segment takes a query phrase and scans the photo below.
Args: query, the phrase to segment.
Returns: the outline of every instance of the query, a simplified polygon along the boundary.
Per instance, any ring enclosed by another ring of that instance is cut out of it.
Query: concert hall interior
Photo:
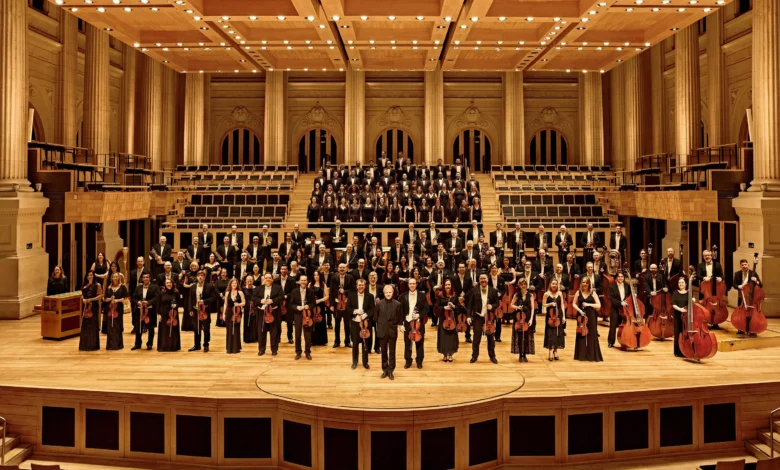
[[[780,469],[780,350],[780,255],[780,0],[1,0],[0,5],[0,274],[0,469],[260,468],[294,470],[593,469]]]

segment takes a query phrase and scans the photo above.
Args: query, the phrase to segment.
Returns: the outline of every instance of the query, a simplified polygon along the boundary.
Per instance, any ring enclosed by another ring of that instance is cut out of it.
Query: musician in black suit
[[[424,358],[424,344],[425,330],[424,319],[427,314],[428,307],[425,295],[417,289],[417,280],[414,278],[410,278],[407,283],[408,287],[408,291],[401,296],[399,300],[402,306],[403,322],[401,330],[404,335],[404,349],[405,369],[410,368],[412,363],[412,343],[415,343],[416,354],[415,352],[417,368],[421,370]],[[409,338],[408,334],[411,330],[411,321],[417,321],[418,326],[422,339],[416,343]]]
[[[262,271],[264,261],[265,262],[270,263],[271,259],[272,247],[274,242],[273,235],[268,232],[268,226],[263,224],[261,233],[258,235],[259,239],[259,245],[261,248],[262,258],[258,257],[256,262],[260,267]]]
[[[130,292],[135,293],[136,287],[142,283],[142,278],[145,273],[151,275],[150,270],[144,266],[145,262],[145,257],[141,256],[137,258],[137,264],[136,269],[131,270],[128,280],[129,282]],[[134,302],[132,305],[132,321],[133,329],[131,334],[135,334],[138,326],[138,317],[139,313],[135,307]]]
[[[384,298],[375,303],[374,314],[374,321],[376,325],[376,333],[381,349],[382,367],[383,371],[381,378],[389,377],[391,381],[395,379],[393,375],[396,363],[395,356],[398,331],[398,325],[403,321],[403,316],[401,303],[393,299],[394,289],[392,285],[385,285],[383,289]]]
[[[201,259],[205,261],[206,259],[207,261],[212,249],[212,246],[215,242],[213,234],[208,231],[208,225],[203,223],[202,228],[202,232],[198,234],[199,244],[204,252]]]
[[[345,251],[341,255],[339,260],[339,264],[346,264],[348,271],[350,271],[357,268],[358,260],[358,255],[355,250],[353,244],[348,244]]]
[[[552,259],[549,257],[544,249],[539,249],[537,258],[533,261],[533,270],[544,275],[549,275],[553,273],[552,264]]]
[[[357,368],[359,349],[362,344],[362,364],[365,369],[370,369],[368,358],[372,342],[369,337],[364,339],[360,337],[361,326],[361,322],[366,321],[374,316],[374,297],[366,289],[366,282],[363,278],[356,281],[356,290],[349,293],[346,308],[346,313],[348,317],[349,326],[352,344],[352,370]],[[370,323],[367,328],[370,335],[371,329]]]
[[[277,331],[280,327],[281,315],[280,305],[284,298],[284,294],[283,290],[280,286],[273,283],[273,278],[270,273],[266,273],[263,277],[263,282],[255,287],[252,293],[252,300],[258,308],[258,352],[258,356],[262,356],[266,353],[267,338],[270,333],[271,340],[271,347],[272,355],[276,356],[278,352],[278,338]],[[264,317],[266,306],[271,306],[274,319],[273,322],[266,323]]]
[[[278,249],[279,256],[285,259],[285,263],[289,264],[289,261],[294,257],[295,253],[298,249],[299,245],[292,240],[292,233],[288,232],[285,236],[285,242],[281,243]]]
[[[609,294],[602,291],[602,275],[594,270],[593,262],[588,262],[586,265],[586,269],[584,273],[582,273],[580,277],[582,278],[586,277],[590,278],[592,288],[597,295],[603,295],[605,296]]]
[[[171,245],[167,244],[167,240],[165,236],[161,236],[158,244],[153,245],[152,249],[154,253],[150,253],[149,259],[151,260],[151,265],[152,275],[156,278],[158,274],[162,272],[165,262],[172,261],[172,249]]]
[[[404,231],[402,240],[403,244],[407,246],[411,243],[414,244],[419,237],[418,231],[414,229],[414,223],[409,223],[408,230]]]
[[[594,231],[592,224],[588,224],[587,231],[583,233],[580,240],[580,244],[583,248],[583,266],[593,260],[593,251],[599,247],[603,246],[600,235]]]
[[[451,278],[453,289],[463,301],[464,307],[468,307],[470,304],[470,296],[475,284],[472,282],[471,277],[466,271],[465,263],[460,262],[457,266],[457,273],[453,274]],[[465,339],[467,343],[472,343],[471,327],[469,324],[465,334]]]
[[[196,351],[201,349],[201,336],[203,336],[203,344],[204,352],[209,352],[210,335],[211,313],[217,310],[217,301],[218,297],[216,289],[211,283],[205,282],[206,278],[206,270],[200,270],[197,275],[197,284],[190,289],[190,299],[191,311],[187,313],[192,317],[195,317],[195,321],[191,322],[195,325],[194,342],[194,346],[189,351]],[[199,309],[201,304],[205,305],[207,316],[206,320],[199,319]]]
[[[200,237],[195,237],[192,242],[192,244],[188,246],[185,256],[190,262],[193,261],[197,262],[200,267],[208,260],[203,258],[205,251],[200,244]]]
[[[434,247],[445,239],[445,233],[440,230],[436,228],[436,222],[431,222],[429,228],[423,232],[426,233],[426,237],[430,242]]]
[[[575,277],[579,277],[580,273],[580,266],[575,262],[574,258],[574,254],[570,252],[566,255],[566,260],[563,264],[563,272],[566,274],[573,284]]]
[[[312,326],[303,326],[303,318],[304,310],[309,310],[309,315],[313,315],[312,311],[316,305],[316,299],[313,291],[307,288],[308,280],[307,276],[303,275],[298,278],[298,287],[291,290],[290,296],[290,305],[288,309],[288,316],[291,311],[294,318],[295,341],[295,360],[299,360],[303,351],[307,360],[311,360],[311,340]],[[305,349],[301,347],[301,337],[303,333]]]
[[[621,270],[615,277],[615,282],[609,286],[608,293],[611,303],[612,309],[610,313],[610,324],[608,338],[608,347],[613,348],[616,340],[616,331],[621,321],[621,317],[620,313],[625,305],[627,306],[628,299],[631,295],[631,291],[629,285],[625,281],[625,276]]]
[[[293,311],[290,307],[290,296],[295,287],[297,281],[295,277],[289,274],[289,268],[285,265],[283,263],[279,269],[279,276],[274,279],[274,284],[280,286],[283,291],[283,296],[284,306],[286,310],[286,315],[281,316],[281,321],[287,322],[287,338],[289,344],[293,344],[293,323],[294,319],[293,315]],[[281,326],[276,332],[280,342],[281,336]]]
[[[465,232],[465,236],[466,242],[471,241],[475,244],[478,242],[481,236],[484,236],[484,232],[480,229],[476,220],[472,220],[470,228]]]
[[[233,272],[238,280],[239,279],[241,285],[244,285],[245,276],[251,274],[253,271],[254,264],[249,260],[249,254],[246,252],[242,252],[239,260],[234,267]]]
[[[233,269],[236,259],[236,248],[230,244],[231,236],[223,236],[223,244],[216,248],[216,252],[219,256],[217,258],[221,267],[228,270],[228,278],[233,277]]]
[[[563,264],[566,259],[566,255],[573,249],[574,243],[572,236],[568,233],[565,225],[562,225],[558,234],[555,239],[555,244],[558,248],[558,259],[559,263]]]
[[[472,347],[472,356],[470,362],[473,363],[477,361],[479,354],[479,348],[488,311],[495,311],[499,304],[499,300],[497,291],[488,285],[488,275],[482,274],[479,279],[479,285],[472,290],[468,322],[474,329],[474,337]],[[497,365],[497,360],[495,356],[495,339],[493,334],[487,334],[488,346],[488,352],[491,362]]]
[[[762,283],[757,272],[749,268],[748,261],[745,259],[740,259],[740,269],[734,273],[734,277],[733,288],[738,290],[738,307],[742,305],[743,299],[743,290],[752,280],[757,286],[762,287]],[[750,317],[746,318],[748,329],[750,325]],[[749,333],[750,337],[756,337],[756,333]],[[744,334],[746,333],[740,330],[737,334]]]
[[[699,281],[706,281],[715,278],[716,282],[723,282],[723,272],[721,264],[718,262],[713,260],[712,252],[706,249],[703,253],[703,261],[697,266],[697,277]]]
[[[142,274],[142,283],[137,286],[133,294],[132,300],[134,304],[139,311],[139,323],[136,329],[135,343],[131,350],[136,350],[141,348],[143,328],[146,327],[148,331],[148,336],[146,345],[148,350],[152,349],[155,334],[154,330],[157,325],[157,310],[156,305],[160,291],[157,285],[151,283],[151,276],[149,272]],[[140,320],[140,313],[141,305],[147,305],[149,324],[142,324]]]
[[[295,223],[293,231],[290,235],[293,242],[299,247],[304,246],[306,239],[305,235],[301,231],[300,233],[299,224]]]
[[[445,252],[451,254],[454,248],[455,253],[459,255],[464,249],[464,244],[462,239],[459,235],[457,229],[452,229],[448,238],[444,243]]]
[[[505,289],[505,281],[499,274],[498,264],[491,264],[486,268],[488,277],[488,286],[496,290],[499,301],[501,298]],[[496,342],[501,342],[502,319],[496,318],[495,322],[496,330],[494,336]],[[508,311],[503,314],[509,315]]]
[[[479,269],[481,262],[479,250],[475,248],[473,243],[470,239],[466,243],[466,248],[461,252],[460,257],[460,261],[468,264],[470,260],[476,260],[477,269]]]
[[[510,249],[514,257],[514,264],[517,269],[522,269],[523,267],[519,264],[525,249],[525,234],[521,227],[521,223],[515,223],[515,230],[507,234],[506,246],[509,251]]]
[[[346,240],[347,234],[345,230],[341,228],[341,222],[337,219],[334,227],[330,229],[329,233],[330,237],[331,245],[334,248],[342,248],[346,246]]]
[[[178,277],[173,271],[172,267],[172,263],[170,261],[166,261],[163,270],[156,277],[156,282],[159,287],[165,285],[165,279],[171,279],[175,287],[177,285]]]
[[[539,225],[537,232],[534,236],[534,250],[538,252],[542,248],[546,249],[550,246],[551,238],[552,238],[550,234],[546,232],[543,225]]]
[[[361,258],[357,262],[357,267],[350,273],[356,281],[362,279],[368,283],[369,275],[371,271],[370,269],[366,268],[366,263],[365,259]]]
[[[622,232],[622,227],[617,226],[614,234],[610,238],[610,249],[617,250],[621,255],[621,260],[626,260],[627,240],[625,236]]]
[[[402,238],[396,237],[394,245],[390,248],[389,253],[389,257],[390,261],[393,261],[394,265],[398,265],[400,263],[400,259],[405,256],[406,252],[405,248],[400,239]]]
[[[233,225],[231,228],[231,232],[228,236],[230,240],[230,245],[234,247],[235,253],[239,253],[243,249],[244,245],[243,233],[237,232],[237,226]]]
[[[347,274],[347,268],[345,264],[339,264],[337,274],[332,276],[329,282],[331,310],[335,316],[336,321],[334,330],[335,336],[333,348],[338,348],[341,344],[341,330],[342,320],[344,324],[345,347],[351,348],[351,341],[349,327],[349,321],[352,315],[347,315],[346,302],[343,309],[339,309],[339,296],[344,295],[348,299],[349,293],[355,290],[355,282],[351,275]]]
[[[658,269],[657,264],[651,264],[648,271],[645,276],[643,285],[645,294],[645,320],[652,312],[652,299],[662,291],[668,293],[668,288],[663,275]]]
[[[682,274],[682,264],[680,259],[675,258],[675,252],[673,248],[667,248],[667,258],[660,262],[659,268],[663,274],[667,284],[671,285],[670,282],[671,278],[679,274]],[[671,287],[676,288],[676,284]]]
[[[508,235],[503,229],[501,223],[496,223],[496,231],[489,233],[489,238],[490,246],[494,248],[495,252],[498,257],[503,257],[504,249],[508,244]]]

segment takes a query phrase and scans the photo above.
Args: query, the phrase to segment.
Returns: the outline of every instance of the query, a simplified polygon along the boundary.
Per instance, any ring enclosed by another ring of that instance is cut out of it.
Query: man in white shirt
[[[479,354],[479,348],[485,325],[488,311],[495,311],[499,303],[498,295],[495,289],[488,285],[488,275],[482,274],[479,279],[479,285],[474,288],[471,295],[471,302],[470,315],[467,321],[474,328],[473,338],[471,363],[477,362]],[[487,334],[488,344],[488,354],[492,363],[497,364],[497,360],[495,356],[495,339],[493,334]]]
[[[405,369],[410,368],[412,363],[412,342],[416,350],[416,362],[418,370],[422,368],[424,357],[424,340],[425,332],[424,317],[427,313],[428,305],[424,294],[417,290],[417,280],[411,277],[408,281],[408,291],[401,296],[399,300],[401,304],[404,321],[400,328],[404,335],[404,347]],[[408,334],[412,329],[412,322],[416,322],[416,326],[419,330],[421,335],[420,341],[415,342],[410,339]]]
[[[350,333],[352,344],[352,370],[357,368],[359,349],[362,345],[362,364],[365,369],[370,369],[368,361],[369,354],[371,347],[369,340],[371,333],[371,325],[369,318],[373,316],[374,306],[374,296],[366,291],[366,284],[364,279],[358,279],[356,282],[356,290],[349,293],[346,312],[350,317]],[[369,338],[361,338],[360,333],[364,326],[369,334]]]
[[[139,312],[139,324],[136,330],[135,343],[131,350],[141,349],[142,335],[145,327],[148,331],[148,337],[146,345],[148,350],[152,349],[155,333],[154,331],[157,325],[157,314],[156,301],[160,291],[157,285],[150,282],[152,276],[147,272],[142,273],[142,283],[137,286],[133,296],[133,300]],[[143,306],[147,307],[149,323],[143,323],[141,311]]]
[[[290,308],[294,317],[295,343],[295,360],[299,360],[303,351],[307,360],[311,360],[311,338],[312,326],[303,326],[304,311],[306,310],[313,322],[313,310],[316,305],[316,299],[313,292],[307,288],[308,281],[307,276],[301,275],[298,281],[298,287],[293,290],[291,295]],[[303,333],[305,345],[305,351],[301,345],[301,337]]]

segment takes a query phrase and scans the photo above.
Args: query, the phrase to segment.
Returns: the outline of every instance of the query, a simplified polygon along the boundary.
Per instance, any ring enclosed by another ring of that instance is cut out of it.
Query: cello
[[[645,307],[643,303],[638,301],[636,286],[637,281],[633,279],[629,281],[630,291],[630,296],[628,300],[627,305],[623,307],[624,323],[618,327],[617,336],[622,348],[627,349],[637,349],[646,347],[651,341],[651,334],[649,328],[645,325],[644,318]],[[626,278],[631,279],[627,264],[625,266]]]
[[[608,265],[606,271],[601,271],[602,280],[601,295],[601,301],[602,307],[598,314],[602,320],[609,321],[609,318],[611,310],[611,300],[608,294],[610,286],[615,283],[615,278],[613,274],[610,274],[609,267]],[[608,260],[615,274],[615,276],[620,269],[621,265],[621,256],[619,251],[615,250],[606,251],[608,250],[604,246],[604,251],[608,253],[607,260],[603,260],[601,261],[606,264]]]
[[[688,286],[688,304],[685,324],[678,340],[680,352],[687,358],[698,361],[714,356],[717,352],[717,340],[714,334],[710,332],[707,326],[707,321],[710,316],[710,313],[707,308],[698,302],[693,302],[692,284],[696,276],[694,267],[690,265],[689,270],[690,271]]]
[[[716,275],[714,271],[715,265],[717,261],[717,246],[713,245],[711,249],[712,255],[713,270],[712,277],[708,280],[701,281],[700,286],[700,292],[703,296],[702,302],[710,314],[709,323],[713,325],[718,325],[728,319],[728,311],[725,297],[727,287],[722,279],[719,283],[715,278]]]
[[[738,291],[742,301],[739,307],[732,313],[731,322],[738,330],[750,335],[763,333],[767,328],[767,319],[761,309],[761,305],[765,297],[763,289],[758,283],[750,279],[754,275],[758,262],[758,253],[754,253],[753,270],[748,272],[748,281],[742,285],[744,286]]]

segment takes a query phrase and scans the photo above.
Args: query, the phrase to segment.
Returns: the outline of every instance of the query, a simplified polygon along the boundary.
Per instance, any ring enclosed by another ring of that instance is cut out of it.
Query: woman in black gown
[[[101,252],[97,254],[96,260],[93,264],[90,270],[95,274],[95,282],[100,283],[102,288],[106,285],[105,282],[109,267],[109,263],[105,260],[105,255]],[[101,325],[101,333],[106,335],[107,331],[106,322],[107,316],[107,312],[103,311],[101,315],[102,322]]]
[[[341,197],[337,209],[337,219],[343,222],[347,222],[350,221],[350,208],[345,197]]]
[[[157,348],[158,352],[170,352],[179,351],[181,347],[178,306],[178,293],[172,280],[166,279],[160,293],[158,300],[157,311],[160,316],[160,320],[158,324],[158,343]]]
[[[454,198],[455,205],[459,207],[461,206],[462,202],[466,199],[467,195],[466,191],[463,188],[462,184],[459,180],[455,185],[455,189],[452,192],[452,198]]]
[[[462,223],[470,223],[472,214],[471,213],[471,209],[468,205],[467,200],[463,199],[460,204],[458,217],[458,221]]]
[[[349,222],[360,222],[361,212],[361,207],[359,199],[356,195],[352,197],[352,202],[349,209]]]
[[[439,223],[443,223],[445,219],[444,210],[445,208],[442,206],[440,198],[437,197],[435,200],[433,205],[431,209],[431,218],[433,222]]]
[[[123,349],[123,339],[122,335],[123,327],[123,310],[124,306],[122,299],[127,298],[127,288],[121,282],[119,273],[113,273],[110,285],[105,289],[103,297],[103,309],[107,314],[107,331],[106,350],[119,350]],[[112,318],[110,312],[112,305],[114,306],[116,313],[116,318]]]
[[[390,222],[400,222],[401,220],[403,209],[400,205],[398,197],[394,197],[392,201],[392,205],[390,207],[389,212],[389,216]]]
[[[455,204],[455,200],[452,198],[450,198],[448,204],[445,209],[445,215],[447,223],[455,223],[459,221],[459,217],[460,211],[459,207]]]
[[[331,223],[335,221],[336,214],[337,210],[336,206],[334,202],[330,196],[326,196],[321,211],[320,221],[325,222],[329,222]]]
[[[226,350],[228,354],[235,354],[241,352],[241,312],[243,312],[243,308],[246,304],[244,294],[239,287],[237,279],[233,278],[229,282],[225,295],[225,301],[224,305],[226,326]],[[234,313],[234,307],[239,307],[238,313]]]
[[[321,206],[316,196],[312,196],[311,201],[308,207],[307,212],[307,221],[311,223],[315,223],[319,221],[321,216]]]
[[[313,291],[316,301],[316,308],[319,308],[323,314],[320,321],[313,323],[311,344],[317,346],[328,345],[328,340],[327,325],[324,314],[326,307],[327,296],[326,295],[326,286],[325,286],[319,271],[313,271],[312,279],[308,287]]]
[[[124,284],[124,278],[121,273],[119,265],[116,261],[112,261],[109,265],[109,269],[106,276],[104,277],[103,284],[103,290],[105,291],[108,286],[111,282],[112,277],[114,273],[120,273],[120,282]]]
[[[544,294],[541,307],[545,310],[545,330],[544,347],[549,350],[548,361],[559,360],[558,349],[565,349],[565,333],[566,318],[563,300],[563,295],[559,288],[558,281],[554,279],[549,282],[548,291]],[[554,327],[549,325],[549,321],[551,317],[551,311],[556,310],[560,322],[560,326]]]
[[[685,357],[680,350],[679,345],[679,336],[683,329],[683,319],[687,318],[688,308],[688,292],[686,288],[687,284],[684,277],[680,277],[677,288],[672,295],[672,304],[674,311],[674,357]]]
[[[94,351],[100,349],[99,332],[99,303],[102,293],[102,286],[96,281],[94,271],[89,271],[85,277],[82,289],[82,298],[84,306],[80,336],[79,347],[79,351]]]
[[[411,197],[408,196],[406,204],[403,210],[404,218],[404,222],[409,223],[414,223],[416,220],[416,208],[413,201]]]
[[[56,265],[53,270],[51,276],[48,281],[47,288],[47,296],[51,296],[61,294],[68,292],[68,284],[67,279],[64,275],[62,268],[60,266]]]
[[[374,212],[374,222],[385,222],[387,218],[388,208],[385,197],[381,196],[378,202]]]
[[[459,342],[457,327],[449,329],[444,326],[444,321],[447,315],[451,313],[453,320],[457,323],[457,318],[460,313],[465,313],[458,299],[458,294],[453,290],[451,279],[445,279],[441,296],[437,298],[437,304],[440,315],[439,325],[443,325],[437,329],[437,350],[443,357],[443,362],[452,362],[454,353],[458,352]]]
[[[421,204],[417,211],[417,219],[418,217],[417,223],[429,223],[431,218],[431,209],[427,202],[427,199],[422,199]]]
[[[215,287],[217,290],[219,296],[218,303],[219,308],[218,311],[218,317],[216,323],[216,327],[225,327],[225,317],[223,314],[223,309],[225,297],[225,293],[228,285],[227,270],[220,270],[218,279],[215,283]],[[259,277],[259,272],[258,265],[253,265],[253,277],[256,270]]]
[[[526,279],[522,278],[518,282],[518,289],[512,298],[510,307],[512,320],[512,335],[511,354],[519,354],[519,362],[528,362],[527,355],[535,355],[535,338],[536,321],[534,313],[536,306],[535,297],[532,292],[528,290]],[[527,331],[519,331],[513,326],[517,323],[517,319],[519,311],[526,312],[526,321],[529,326]]]
[[[471,220],[474,220],[481,224],[482,218],[483,211],[479,197],[475,197],[472,203],[471,210]]]
[[[603,361],[598,340],[598,315],[601,305],[598,297],[591,287],[589,277],[583,277],[581,280],[580,289],[575,295],[572,304],[573,309],[578,312],[577,319],[581,316],[585,316],[585,322],[589,332],[584,336],[576,333],[575,340],[574,360],[597,362]]]
[[[365,203],[362,208],[361,213],[361,218],[362,222],[368,223],[372,223],[374,220],[375,208],[370,197],[365,197]]]
[[[430,184],[427,189],[427,191],[425,194],[425,199],[427,200],[428,204],[429,207],[433,207],[438,196],[435,190],[435,186],[432,184]]]
[[[244,310],[243,324],[244,328],[243,339],[244,343],[258,343],[257,328],[257,309],[251,300],[254,287],[254,278],[251,276],[246,276],[245,278],[243,291],[245,299],[249,299],[246,303]]]

